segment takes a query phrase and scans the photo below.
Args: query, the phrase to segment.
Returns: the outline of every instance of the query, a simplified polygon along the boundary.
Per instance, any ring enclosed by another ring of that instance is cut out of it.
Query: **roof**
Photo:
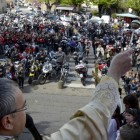
[[[63,6],[59,6],[55,8],[57,9],[55,10],[67,10],[71,11],[74,10],[74,7],[67,7]]]
[[[130,13],[124,13],[120,14],[116,14],[117,16],[124,17],[135,18],[139,18],[139,17]]]

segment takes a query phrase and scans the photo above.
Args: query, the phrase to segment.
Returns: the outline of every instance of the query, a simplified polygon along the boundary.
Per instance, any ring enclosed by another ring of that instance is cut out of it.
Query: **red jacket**
[[[4,45],[5,40],[4,39],[1,35],[0,40],[0,44]]]

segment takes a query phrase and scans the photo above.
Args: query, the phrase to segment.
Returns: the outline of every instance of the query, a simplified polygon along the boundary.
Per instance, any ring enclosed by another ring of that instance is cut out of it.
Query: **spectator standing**
[[[18,83],[20,88],[23,88],[24,86],[24,74],[25,74],[23,66],[19,66],[18,75],[17,74],[18,78]]]

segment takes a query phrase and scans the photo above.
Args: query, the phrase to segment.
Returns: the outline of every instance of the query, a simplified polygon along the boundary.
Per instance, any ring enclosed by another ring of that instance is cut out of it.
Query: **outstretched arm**
[[[127,71],[131,68],[131,60],[130,56],[133,52],[134,51],[130,50],[123,53],[121,53],[115,56],[111,63],[107,76],[103,77],[101,81],[97,86],[94,93],[93,92],[93,97],[91,101],[85,106],[77,111],[70,121],[60,128],[60,130],[54,133],[49,137],[44,137],[44,140],[108,140],[107,130],[108,126],[108,122],[115,110],[119,101],[118,82],[121,76]]]

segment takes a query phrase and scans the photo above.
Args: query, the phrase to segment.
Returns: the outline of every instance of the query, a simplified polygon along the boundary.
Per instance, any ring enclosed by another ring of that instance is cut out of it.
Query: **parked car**
[[[28,3],[24,3],[25,8],[26,7],[30,5]]]
[[[70,13],[70,16],[74,16],[73,17],[77,19],[75,20],[80,20],[81,19],[81,15],[80,15],[76,13]]]
[[[28,7],[28,8],[31,12],[33,9],[33,7],[29,6]]]
[[[61,15],[60,18],[61,21],[71,22],[73,20],[71,18],[64,15]]]
[[[104,20],[99,17],[95,16],[92,16],[92,18],[88,20],[87,20],[83,23],[100,23],[98,24],[104,23]]]
[[[110,23],[110,21],[111,17],[108,15],[102,15],[101,19],[104,20],[105,23]]]

